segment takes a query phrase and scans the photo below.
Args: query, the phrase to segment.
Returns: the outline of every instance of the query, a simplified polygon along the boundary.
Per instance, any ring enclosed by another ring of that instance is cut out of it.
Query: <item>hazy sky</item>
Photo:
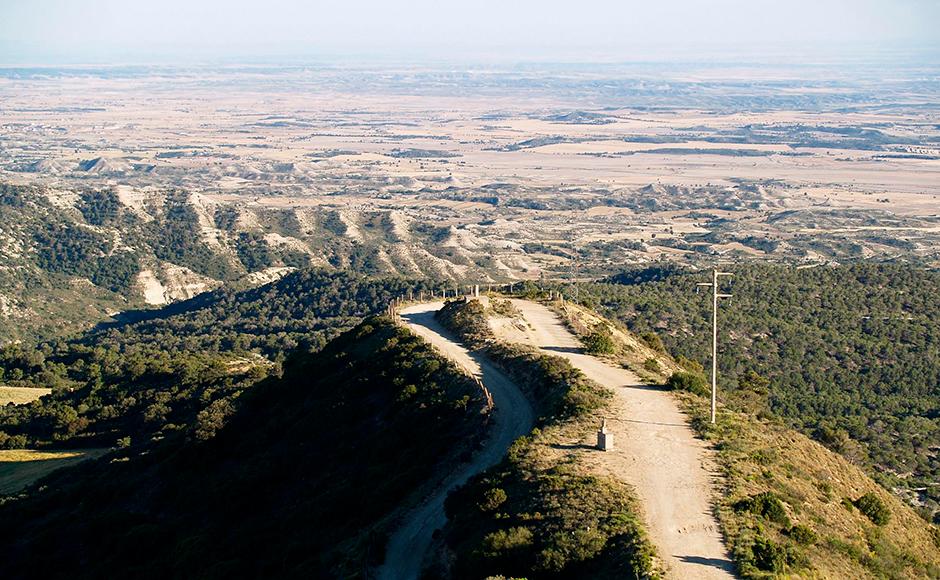
[[[701,56],[716,51],[735,51],[739,54],[794,51],[824,57],[838,53],[940,46],[940,0],[437,0],[264,0],[0,0],[0,63],[185,61],[267,59],[335,56],[450,59],[475,57],[532,60],[632,60],[665,57]]]

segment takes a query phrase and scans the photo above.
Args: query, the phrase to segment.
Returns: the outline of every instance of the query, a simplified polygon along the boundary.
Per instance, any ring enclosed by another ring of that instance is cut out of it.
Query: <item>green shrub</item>
[[[738,385],[739,389],[752,391],[766,395],[770,382],[769,380],[761,376],[752,370],[748,370],[742,375],[738,377]]]
[[[644,361],[643,368],[649,372],[658,373],[660,370],[660,366],[657,360],[653,358],[648,358]]]
[[[483,539],[482,551],[484,556],[488,558],[498,557],[509,551],[527,547],[532,544],[533,534],[529,528],[522,526],[518,526],[504,530],[499,530],[486,535]]]
[[[610,329],[603,323],[599,323],[594,329],[592,333],[583,339],[584,346],[587,352],[594,354],[613,354],[616,350],[616,345],[613,339]]]
[[[682,390],[690,392],[697,395],[706,396],[710,396],[710,389],[707,384],[704,376],[688,372],[677,372],[672,374],[666,382],[666,386],[673,390]]]
[[[12,436],[0,431],[0,449],[21,449],[26,447],[28,443],[27,437],[23,434],[12,435]]]
[[[521,313],[508,299],[504,300],[493,298],[490,301],[490,307],[495,314],[507,317],[515,317],[521,315]]]
[[[507,499],[507,494],[502,488],[493,488],[488,490],[484,494],[483,499],[480,503],[479,506],[482,511],[489,512],[497,510]]]
[[[660,337],[652,331],[646,332],[640,335],[640,339],[649,347],[658,352],[665,353],[666,351],[664,344]]]
[[[479,300],[462,298],[447,302],[434,316],[444,326],[458,335],[461,340],[469,345],[477,347],[488,341],[493,339],[493,334],[487,322],[485,309]]]
[[[818,538],[815,532],[807,526],[801,525],[794,525],[785,533],[796,542],[803,545],[810,545],[815,544]]]
[[[760,570],[777,573],[784,571],[788,560],[787,550],[781,546],[764,537],[758,537],[751,548],[753,556],[753,563]]]
[[[704,375],[704,368],[702,364],[695,360],[686,357],[680,354],[676,359],[677,364],[687,371],[695,374]]]
[[[737,502],[733,506],[736,511],[741,512],[749,512],[763,517],[770,521],[789,527],[791,523],[784,507],[783,503],[775,493],[769,492],[763,492]]]
[[[777,451],[772,448],[767,448],[763,449],[759,449],[754,451],[749,454],[749,459],[754,462],[760,465],[767,466],[776,463],[779,457]]]
[[[873,493],[869,492],[856,499],[853,504],[875,524],[881,526],[885,525],[889,522],[891,514],[889,509],[880,497]]]

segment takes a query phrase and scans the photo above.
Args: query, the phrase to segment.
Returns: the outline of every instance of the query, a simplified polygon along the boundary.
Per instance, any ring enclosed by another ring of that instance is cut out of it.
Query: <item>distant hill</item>
[[[78,191],[0,183],[0,345],[17,339],[46,338],[85,328],[116,312],[185,300],[226,284],[241,288],[277,279],[290,270],[314,266],[371,275],[399,275],[441,281],[473,277],[478,281],[489,278],[479,254],[485,251],[458,233],[413,222],[400,211],[363,211],[329,207],[252,208],[244,203],[211,201],[201,195],[179,190],[86,189]],[[87,172],[119,170],[107,159],[95,158],[82,163]]]
[[[115,575],[138,578],[196,577],[361,578],[366,567],[381,560],[385,538],[397,512],[419,498],[445,466],[452,465],[472,450],[486,429],[485,400],[475,384],[411,333],[382,319],[371,319],[334,340],[320,354],[296,356],[286,363],[283,377],[267,379],[231,403],[231,408],[217,408],[204,415],[193,430],[114,452],[104,458],[53,474],[18,498],[0,504],[0,560],[4,578],[101,578]]]

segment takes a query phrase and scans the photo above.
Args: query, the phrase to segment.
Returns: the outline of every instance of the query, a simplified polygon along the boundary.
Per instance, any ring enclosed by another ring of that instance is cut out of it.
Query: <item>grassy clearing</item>
[[[22,387],[0,386],[0,405],[5,405],[11,403],[16,405],[29,403],[47,394],[51,393],[51,389],[45,388]]]
[[[16,493],[39,479],[60,468],[72,465],[84,460],[99,457],[108,451],[103,449],[90,449],[88,450],[64,451],[14,450],[0,450],[0,495]]]

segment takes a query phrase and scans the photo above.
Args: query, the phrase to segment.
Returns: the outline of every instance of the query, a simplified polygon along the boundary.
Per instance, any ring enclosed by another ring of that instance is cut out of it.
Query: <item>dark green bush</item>
[[[802,525],[794,525],[785,533],[791,538],[798,543],[804,545],[810,545],[815,544],[818,539],[817,535],[813,530],[806,526]]]
[[[736,511],[743,512],[749,512],[763,517],[770,521],[789,527],[791,523],[784,507],[783,503],[775,493],[769,491],[756,494],[756,495],[743,499],[735,503],[733,507]]]
[[[666,351],[664,343],[658,335],[650,331],[649,332],[645,332],[640,335],[641,340],[649,347],[658,352],[665,353]]]
[[[497,510],[507,499],[507,493],[502,489],[497,487],[488,490],[484,492],[482,501],[480,502],[479,506],[482,511],[489,512]]]
[[[616,345],[613,339],[610,329],[602,323],[596,326],[591,334],[584,338],[583,341],[586,351],[593,354],[613,354],[616,350]]]
[[[753,556],[753,563],[760,570],[777,573],[783,572],[787,565],[788,557],[786,548],[777,544],[766,538],[762,537],[758,537],[751,548]]]
[[[686,370],[695,374],[704,375],[704,368],[702,364],[695,360],[690,359],[682,355],[678,355],[676,359],[677,364]]]
[[[512,551],[530,547],[533,539],[533,533],[529,528],[522,526],[518,526],[503,530],[498,530],[487,535],[483,539],[482,554],[487,558],[498,558]]]
[[[616,479],[582,475],[567,465],[557,465],[541,457],[541,446],[527,436],[516,441],[502,463],[476,477],[448,497],[446,507],[449,522],[443,536],[455,555],[452,576],[455,580],[468,580],[488,577],[575,578],[653,578],[652,548],[642,535],[638,518],[633,513],[628,487]],[[503,495],[493,490],[505,491],[506,499],[497,510],[478,509],[490,498]]]
[[[703,375],[687,372],[680,371],[672,374],[666,382],[666,386],[673,390],[682,390],[690,392],[697,395],[706,396],[710,396],[710,389]]]
[[[458,335],[461,340],[471,346],[480,346],[487,341],[494,338],[491,330],[486,320],[486,310],[478,300],[470,300],[463,298],[448,302],[435,314],[435,318],[444,326]]]
[[[873,493],[869,492],[856,499],[853,504],[875,524],[881,526],[885,525],[889,522],[891,514],[889,509],[882,499]]]

